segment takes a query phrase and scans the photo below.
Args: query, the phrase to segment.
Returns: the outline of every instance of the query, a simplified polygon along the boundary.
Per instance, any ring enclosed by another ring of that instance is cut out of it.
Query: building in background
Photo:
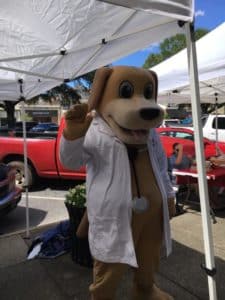
[[[25,104],[25,108],[26,118],[27,121],[35,121],[39,123],[44,123],[49,122],[59,124],[62,116],[69,107],[64,107],[62,106],[58,103],[54,103],[52,104],[48,102],[40,101],[36,104]],[[21,103],[18,103],[16,107],[16,120],[18,121],[22,121],[21,108]],[[87,99],[82,98],[79,102],[87,102]]]

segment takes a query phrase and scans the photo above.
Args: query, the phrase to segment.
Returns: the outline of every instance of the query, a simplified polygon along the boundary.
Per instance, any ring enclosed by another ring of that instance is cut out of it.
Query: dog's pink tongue
[[[131,132],[135,139],[138,140],[142,138],[146,137],[147,133],[147,131],[145,130],[140,130],[142,129],[138,130],[131,130]]]

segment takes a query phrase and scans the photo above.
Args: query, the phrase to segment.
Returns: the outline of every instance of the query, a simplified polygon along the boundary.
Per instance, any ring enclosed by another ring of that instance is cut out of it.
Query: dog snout
[[[142,119],[147,120],[151,120],[157,118],[160,114],[160,110],[157,108],[142,108],[140,111],[140,115]]]

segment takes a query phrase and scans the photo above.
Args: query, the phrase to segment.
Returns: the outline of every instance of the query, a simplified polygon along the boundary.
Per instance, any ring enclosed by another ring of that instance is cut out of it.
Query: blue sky
[[[225,0],[195,0],[195,28],[205,28],[209,30],[212,30],[225,21]],[[117,61],[112,64],[115,65],[131,65],[135,66],[142,67],[146,59],[150,53],[154,53],[154,47],[153,50],[144,49]]]

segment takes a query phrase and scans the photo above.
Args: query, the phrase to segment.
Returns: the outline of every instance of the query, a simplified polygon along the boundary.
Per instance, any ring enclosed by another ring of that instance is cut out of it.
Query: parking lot
[[[49,180],[45,179],[45,180],[40,181],[38,185],[32,190],[28,192],[29,218],[30,224],[30,228],[38,227],[49,224],[57,222],[68,218],[67,210],[64,204],[65,195],[70,187],[74,187],[76,181],[62,180]],[[26,196],[25,192],[23,192],[21,201],[19,202],[18,207],[7,215],[1,218],[0,223],[0,234],[9,234],[22,231],[26,229]]]
[[[92,270],[76,265],[71,259],[70,254],[63,255],[55,259],[35,259],[30,261],[26,261],[27,241],[24,237],[24,233],[5,236],[0,236],[0,256],[1,298],[9,300],[13,299],[24,300],[32,299],[80,300],[84,300],[88,299],[88,287],[91,281],[92,274]],[[205,253],[202,234],[202,222],[201,215],[199,211],[188,208],[185,213],[176,217],[171,221],[173,240],[173,254],[167,259],[162,255],[160,269],[156,279],[160,287],[172,294],[175,299],[192,300],[205,300],[209,299],[207,277],[205,271],[200,267],[205,259]],[[216,215],[217,223],[212,226],[214,245],[215,259],[217,272],[215,277],[218,299],[225,299],[225,288],[224,284],[225,278],[225,243],[224,239],[225,233],[225,212]],[[118,292],[118,299],[123,300],[128,300],[128,292],[131,283],[130,272],[125,277]],[[40,226],[35,230],[31,231],[32,237],[37,235],[42,230],[46,230],[46,226]],[[54,200],[56,205],[59,203],[63,204],[63,200]],[[47,220],[46,216],[43,220]],[[56,226],[53,222],[52,226]]]

